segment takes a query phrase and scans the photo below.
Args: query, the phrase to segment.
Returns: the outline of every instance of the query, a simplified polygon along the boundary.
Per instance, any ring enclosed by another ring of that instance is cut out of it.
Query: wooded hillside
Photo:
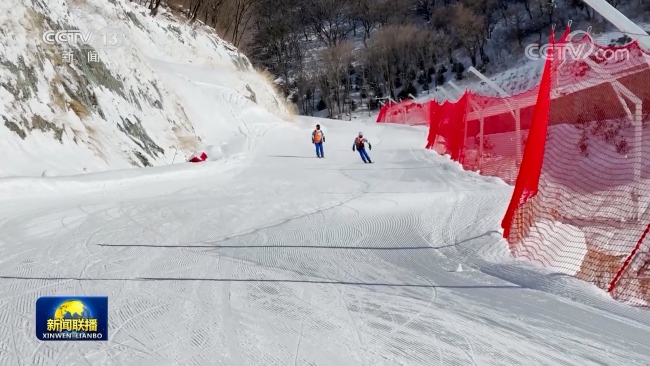
[[[388,96],[400,100],[430,90],[450,77],[462,80],[466,68],[471,65],[482,71],[494,72],[503,67],[509,57],[521,57],[525,46],[531,42],[545,43],[552,24],[564,24],[571,19],[576,24],[591,25],[597,33],[606,23],[580,0],[400,0],[170,0],[170,4],[193,21],[200,21],[215,28],[220,35],[245,53],[258,68],[266,69],[276,78],[283,93],[297,104],[301,114],[310,114],[326,108],[330,117],[339,118],[362,105],[371,109],[379,108],[377,98]],[[648,12],[650,5],[643,0],[610,0],[613,6],[638,16]],[[499,59],[501,64],[495,65],[494,59]]]

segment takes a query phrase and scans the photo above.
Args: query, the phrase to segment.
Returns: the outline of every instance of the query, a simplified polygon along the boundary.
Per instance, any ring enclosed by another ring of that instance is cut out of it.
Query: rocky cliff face
[[[4,0],[6,10],[0,13],[0,152],[0,176],[21,175],[40,175],[43,170],[54,171],[58,174],[77,174],[82,172],[158,165],[181,161],[206,143],[215,144],[242,130],[247,118],[241,114],[247,109],[261,109],[279,120],[288,116],[288,111],[267,80],[255,71],[247,58],[206,28],[190,24],[165,11],[153,19],[146,9],[124,0],[102,0],[32,1]],[[79,30],[88,42],[48,44],[42,37],[46,31]],[[220,107],[211,116],[186,109],[197,109],[197,97],[206,108]],[[244,98],[248,106],[233,102]],[[208,92],[215,89],[220,93]]]

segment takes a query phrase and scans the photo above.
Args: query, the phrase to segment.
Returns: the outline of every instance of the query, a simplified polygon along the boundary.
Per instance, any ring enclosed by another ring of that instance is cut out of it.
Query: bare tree
[[[477,66],[478,57],[485,44],[486,40],[484,32],[484,20],[472,10],[462,4],[457,4],[454,8],[454,23],[453,32],[460,41],[463,47],[467,52],[471,60],[473,67]]]
[[[398,76],[404,88],[410,86],[416,78],[417,74],[417,58],[419,53],[420,43],[420,28],[414,25],[408,25],[406,26],[394,26],[395,42],[391,53],[393,60],[399,67],[398,72]]]
[[[191,23],[195,22],[201,14],[205,14],[207,11],[207,9],[219,9],[223,5],[226,0],[189,0],[188,8],[186,16],[189,18]]]
[[[379,29],[371,38],[368,47],[364,53],[364,59],[369,70],[371,78],[375,83],[374,87],[378,94],[396,97],[395,93],[398,86],[397,81],[399,80],[404,88],[408,87],[416,78],[420,70],[419,65],[424,58],[428,59],[427,65],[433,65],[433,44],[430,44],[433,40],[422,35],[422,30],[414,25],[392,25]],[[430,48],[425,50],[421,48],[426,45]]]
[[[349,21],[349,13],[352,8],[352,0],[303,0],[301,6],[301,10],[305,15],[307,21],[320,41],[328,47],[334,47],[345,41],[353,29]]]
[[[387,27],[379,30],[371,37],[368,48],[366,52],[366,59],[370,67],[374,71],[381,95],[385,95],[394,96],[395,85],[396,77],[398,69],[392,58],[392,53],[395,41],[393,34],[394,29]]]
[[[302,114],[307,115],[313,115],[316,108],[315,98],[316,92],[316,83],[312,77],[306,72],[304,68],[302,68],[297,72],[296,83],[297,88],[296,93],[296,101]]]
[[[409,3],[405,1],[381,0],[376,0],[375,4],[379,26],[383,27],[390,25],[405,25],[408,19],[409,7]]]
[[[304,55],[300,40],[299,25],[300,18],[297,9],[292,1],[286,1],[279,3],[273,0],[264,0],[259,3],[254,41],[255,45],[251,56],[252,60],[270,70],[276,75],[282,77],[284,81],[282,87],[285,95],[289,95],[291,87],[290,81],[293,72],[299,73],[304,67],[302,63]]]
[[[462,4],[473,11],[481,20],[482,25],[484,28],[484,35],[486,39],[491,38],[493,32],[498,23],[501,18],[500,11],[500,4],[498,0],[462,0]]]
[[[435,67],[437,56],[436,50],[440,47],[440,44],[443,37],[438,33],[426,32],[421,32],[418,34],[417,45],[417,51],[419,58],[419,62],[421,62],[425,80],[426,89],[428,94],[430,90],[430,68],[435,71]]]
[[[250,31],[251,21],[255,12],[255,8],[258,3],[258,0],[227,0],[220,9],[223,13],[219,20],[223,34],[222,35],[236,47],[242,47],[242,42],[248,31]]]
[[[326,103],[328,106],[330,117],[340,117],[344,110],[344,105],[350,94],[349,85],[349,67],[353,59],[354,44],[347,42],[343,42],[335,46],[329,47],[322,51],[321,58],[323,69],[321,76],[321,91],[324,97],[327,98]]]
[[[416,0],[414,1],[416,10],[424,15],[427,22],[431,21],[433,16],[436,3],[436,0]]]
[[[522,6],[518,6],[517,4],[512,4],[504,11],[503,15],[506,23],[510,23],[509,32],[517,41],[519,47],[523,49],[523,38],[526,33],[527,20],[526,13]]]
[[[534,18],[531,8],[531,0],[522,0],[519,2],[523,5],[526,12],[530,20],[533,20]],[[582,0],[569,0],[572,1],[578,1],[582,2]]]
[[[360,22],[363,27],[364,31],[363,40],[364,45],[367,47],[367,41],[370,37],[371,33],[379,24],[378,10],[376,6],[376,0],[354,0],[353,5],[353,10],[355,18]]]
[[[161,0],[151,0],[151,2],[149,6],[150,11],[150,15],[154,17],[157,15],[159,7],[161,3]]]
[[[372,110],[372,96],[377,97],[384,97],[386,90],[386,84],[381,59],[381,51],[376,46],[377,42],[372,38],[368,48],[364,49],[361,53],[360,60],[364,67],[363,78],[364,84],[367,88],[366,92],[368,95],[368,108]]]

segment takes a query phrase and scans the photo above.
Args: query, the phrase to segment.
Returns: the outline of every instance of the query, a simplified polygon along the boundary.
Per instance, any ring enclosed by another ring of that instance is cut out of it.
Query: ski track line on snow
[[[357,210],[348,206],[345,206],[355,211],[361,227],[360,231],[362,234],[356,243],[366,240],[368,236],[367,232],[375,232],[379,229],[377,220],[373,220],[366,216],[362,216],[360,212]],[[393,324],[398,324],[393,314],[390,309],[386,311],[390,315]],[[371,184],[366,182],[365,192],[364,196],[367,196],[371,188]],[[375,190],[387,184],[386,182],[380,180],[379,184],[374,185]],[[357,295],[357,301],[359,305],[359,310],[366,316],[362,308],[363,304],[361,302],[359,297]],[[404,170],[399,170],[397,178],[394,179],[398,181],[404,176]],[[377,258],[381,260],[381,255],[377,255],[376,253],[371,253]],[[381,304],[380,308],[387,308],[389,304]],[[393,201],[396,207],[400,206],[397,202]],[[412,149],[410,153],[414,153]],[[342,173],[346,176],[348,174]],[[359,333],[357,329],[357,336]]]
[[[265,268],[275,268],[282,271],[286,271],[287,269],[283,267],[275,267],[252,261],[251,263],[253,266],[257,266]],[[327,309],[320,308],[311,304],[307,304],[305,305],[310,306],[332,316],[331,311]],[[302,277],[302,275],[294,269],[289,271]],[[359,284],[350,284],[353,286],[363,286],[363,282]],[[362,305],[361,300],[359,299],[360,304],[358,305],[362,312]],[[343,322],[345,320],[339,317],[335,317],[338,319]],[[367,334],[376,338],[377,337],[369,333]],[[318,282],[314,282],[313,284],[318,284]],[[308,286],[313,283],[307,283]],[[242,259],[236,259],[240,261]],[[337,282],[332,284],[338,284]],[[233,258],[233,260],[235,259],[237,258]]]
[[[16,337],[11,337],[13,346],[14,355],[20,366],[21,362],[21,358],[19,357],[19,353],[18,348],[16,342]]]
[[[143,347],[146,351],[141,350],[125,344],[115,341],[114,338],[110,340],[111,345],[113,344],[117,344],[131,349],[149,356],[154,356],[153,351],[150,346],[145,345],[142,341],[137,338],[132,334],[125,330],[123,331],[128,335],[130,339],[132,339]],[[122,286],[120,286],[117,295],[113,296],[121,303],[114,310],[119,310],[123,306],[124,300],[122,296],[123,291],[126,286],[126,281],[122,281]],[[117,301],[113,300],[113,304]]]
[[[0,304],[0,308],[7,304],[11,299],[18,298],[22,297],[30,293],[41,290],[43,288],[50,286],[55,286],[59,284],[45,284],[42,286],[34,289],[17,292],[10,296],[3,297],[4,302]],[[32,274],[33,265],[29,266],[21,266],[18,274],[21,278],[23,276],[28,277]],[[28,220],[23,220],[23,216],[28,216],[28,213],[20,216],[16,217],[10,220],[3,220],[3,227],[7,226],[7,222],[17,221],[20,223],[26,222]],[[35,250],[39,248],[29,248],[15,253],[10,257],[22,257],[23,253],[24,254]],[[52,248],[56,245],[50,245],[46,254],[46,258],[50,258]],[[63,280],[62,283],[69,282],[68,280]],[[32,263],[35,261],[31,260],[26,263]],[[5,258],[6,260],[10,258]]]
[[[359,333],[358,328],[354,322],[352,315],[349,312],[346,305],[344,305],[352,322],[356,332],[359,342],[362,343]],[[359,230],[362,232],[367,232],[367,231],[372,229],[376,223],[375,223],[373,219],[371,222],[367,222],[363,225],[362,226],[366,227],[366,230]],[[363,313],[364,312],[363,307],[364,307],[363,303],[359,297],[355,294],[353,295],[357,297],[358,307],[359,311]],[[341,207],[352,209],[357,215],[359,215],[359,211],[351,207],[345,205]],[[358,241],[365,239],[365,233],[364,236],[359,239]],[[393,316],[393,323],[397,325],[397,323]],[[345,301],[340,297],[338,298],[345,304]],[[340,269],[340,263],[337,262],[336,264]],[[324,216],[324,212],[322,210],[320,214]],[[369,184],[365,184],[367,188],[368,186],[369,188]],[[433,296],[435,296],[435,292],[432,292]],[[338,289],[336,289],[337,294],[338,293]],[[430,281],[427,280],[429,283],[431,285]],[[410,328],[408,332],[409,334],[410,332]],[[378,337],[376,336],[372,336],[376,338]],[[371,229],[368,229],[369,226]],[[395,203],[397,202],[392,201]],[[347,274],[347,271],[343,271],[346,272]]]
[[[321,222],[315,221],[312,225],[311,221],[318,219],[324,220],[326,211],[321,211],[316,215],[310,215],[303,218],[308,223],[303,222],[293,221],[288,223],[284,226],[261,232],[267,233],[268,240],[264,243],[278,243],[277,248],[268,251],[270,257],[264,256],[261,261],[267,269],[272,264],[276,268],[280,268],[284,271],[288,270],[296,275],[300,278],[305,278],[305,273],[312,273],[311,269],[320,272],[325,268],[335,268],[337,265],[337,261],[329,259],[325,262],[318,263],[316,269],[311,267],[318,262],[314,262],[313,254],[297,248],[292,248],[288,251],[279,251],[282,247],[282,243],[287,241],[307,243],[314,239],[324,241],[323,232],[324,228]],[[302,294],[299,300],[310,308],[315,308],[327,314],[332,317],[331,310],[324,311],[305,299],[311,296],[311,292],[312,284],[306,284],[301,287]],[[300,321],[303,331],[307,320],[304,316]],[[338,226],[336,223],[330,223],[327,227]],[[334,294],[338,293],[338,287],[334,286]],[[296,355],[293,362],[296,362],[300,355]],[[273,263],[266,262],[267,258],[273,260]],[[291,233],[292,235],[286,237],[286,233]],[[300,344],[305,339],[301,337]],[[342,324],[346,324],[343,320]]]
[[[395,321],[393,316],[393,322],[395,325],[389,334],[392,334],[399,329],[403,331],[405,330],[413,335],[417,337],[417,332],[413,334],[407,326],[418,317],[428,308],[434,303],[437,296],[437,290],[433,285],[427,278],[423,278],[432,286],[432,294],[431,301],[428,303],[426,308],[419,311],[419,312],[401,325]],[[405,221],[411,222],[417,222],[417,220],[413,221],[414,217],[410,217],[411,216],[416,215],[416,213],[412,212],[408,214],[389,215],[394,217],[397,216],[402,216]],[[473,353],[473,349],[469,340],[465,337],[466,341],[467,341],[471,351],[472,355],[468,354],[468,355],[473,363],[476,364],[473,357]],[[409,151],[417,161],[422,159],[416,154],[414,150]],[[438,354],[442,363],[442,350],[438,344]],[[405,228],[409,225],[397,225]],[[392,201],[398,206],[399,206],[399,203]],[[435,341],[439,343],[436,336]],[[418,232],[418,235],[421,236],[421,233]],[[399,235],[407,234],[408,233],[403,233]],[[403,217],[408,215],[409,217]],[[402,173],[404,171],[399,171]],[[410,218],[412,220],[407,220]]]
[[[112,335],[112,340],[114,340],[116,335],[121,332],[127,334],[129,338],[142,345],[147,351],[138,350],[139,352],[152,355],[159,349],[153,349],[142,342],[125,329],[125,326],[129,324],[138,317],[143,316],[154,310],[164,307],[164,303],[156,307],[147,309],[146,308],[138,314],[137,313],[130,317],[122,321],[122,323]],[[153,230],[148,225],[143,222],[139,222],[132,218],[134,215],[133,208],[129,208],[123,204],[117,208],[118,216],[113,220],[129,221],[135,225],[133,226],[140,229],[140,234],[144,239],[144,230],[150,230],[155,234],[154,237],[162,235]],[[151,268],[150,264],[155,262],[156,256],[143,256],[137,254],[130,258],[140,262],[143,257],[149,259],[147,263],[142,263],[136,268],[141,269]],[[121,294],[125,287],[126,281],[123,279],[118,279],[118,283],[123,283],[119,290],[118,300],[125,302]],[[109,231],[112,236],[119,232],[123,232],[127,229],[123,223],[120,228]],[[147,293],[152,299],[158,295],[139,287],[140,293]],[[140,302],[137,304],[128,305],[128,313],[135,306],[140,306]],[[111,345],[120,343],[112,341]],[[115,311],[122,309],[118,306]],[[155,242],[161,242],[157,238]],[[109,212],[103,211],[107,214]],[[114,209],[112,206],[110,209]],[[129,348],[134,348],[129,346]]]
[[[295,353],[294,362],[294,366],[298,366],[298,361],[301,342],[303,337],[303,332],[305,320],[308,316],[306,311],[302,315],[300,326]],[[308,303],[311,308],[311,295],[309,286],[303,286],[303,290],[301,296],[302,300]]]
[[[364,347],[364,343],[362,340],[360,333],[359,328],[354,319],[354,318],[350,312],[348,305],[345,299],[345,295],[347,294],[347,291],[343,290],[343,293],[339,292],[338,288],[335,285],[335,289],[338,298],[346,312],[349,318],[355,333],[357,341],[360,349]],[[353,296],[357,296],[354,293]]]
[[[339,301],[340,301],[348,316],[352,325],[352,327],[355,333],[359,348],[364,348],[364,342],[362,341],[358,326],[355,321],[354,318],[350,312],[348,305],[345,299],[347,292],[345,289],[341,290],[338,289],[338,286],[334,286],[335,293]],[[349,274],[347,271],[341,268],[344,272]],[[337,266],[341,267],[337,262]],[[353,278],[362,281],[362,280],[352,277]],[[353,296],[357,296],[354,293]],[[327,278],[330,280],[332,278]]]
[[[400,344],[403,348],[405,352],[410,348],[410,343],[401,341],[399,338],[389,337],[397,331],[402,332],[405,336],[409,336],[413,339],[417,339],[429,344],[430,346],[437,347],[437,345],[430,343],[435,340],[427,339],[422,337],[429,335],[420,330],[407,327],[403,324],[394,321],[389,322],[378,315],[378,319],[384,320],[386,326],[392,328],[388,334],[382,334],[381,336],[375,335],[375,339],[382,341],[386,344],[392,342]],[[387,297],[393,299],[393,298],[402,299],[401,295],[385,294],[381,294]],[[430,304],[427,304],[419,313],[429,308]],[[414,301],[421,301],[417,299],[410,299]]]
[[[82,245],[83,249],[88,255],[87,261],[77,277],[82,278],[86,277],[87,270],[92,266],[103,261],[103,259],[99,257],[90,250],[90,242],[97,234],[100,230],[98,225],[95,230],[91,234],[87,236]],[[80,223],[75,230],[76,237],[81,235],[80,233],[83,226],[93,219],[96,214],[84,210],[80,204],[77,209],[87,214],[86,215],[84,222]],[[116,365],[116,358],[110,346],[105,342],[101,342],[101,346],[106,350],[106,356],[101,364],[106,364],[109,359]],[[76,285],[79,286],[80,292],[82,296],[86,295],[83,285],[83,281],[77,281]],[[79,344],[75,344],[76,348],[80,346]]]
[[[406,328],[408,328],[408,325],[416,319],[420,317],[425,310],[430,308],[436,300],[437,298],[437,289],[429,279],[425,277],[418,276],[418,278],[422,278],[423,279],[430,284],[432,290],[432,294],[430,302],[429,302],[425,308],[421,310],[401,325],[401,327]],[[397,329],[397,327],[389,332],[388,336],[392,335]]]
[[[354,195],[334,204],[321,206],[315,209],[300,213],[300,214],[284,219],[279,222],[274,223],[267,226],[259,227],[250,230],[246,232],[241,233],[228,236],[213,240],[202,242],[208,244],[215,244],[242,237],[248,235],[254,234],[262,230],[271,229],[283,225],[292,221],[296,220],[312,215],[316,214],[322,211],[326,211],[334,208],[339,207],[347,203],[357,199],[363,195]]]
[[[239,366],[243,365],[239,342],[237,335],[236,324],[237,326],[231,307],[231,285],[232,281],[227,281],[221,285],[221,307],[222,319],[225,323],[223,328],[226,333],[226,344],[230,354],[231,360],[235,362],[231,364]],[[229,278],[234,274],[234,259],[227,259],[224,264],[224,277]]]
[[[334,286],[335,292],[338,299],[341,303],[349,318],[357,340],[359,348],[365,347],[360,334],[359,328],[355,321],[353,316],[350,311],[345,297],[347,292],[344,286],[340,291],[338,286]],[[336,261],[335,265],[352,279],[360,282],[364,282],[356,274],[356,269],[353,264],[350,267],[355,274],[351,274],[343,267],[343,263],[349,264],[348,257],[340,257],[341,261]],[[340,232],[349,227],[351,231],[355,231],[361,234],[355,241],[351,243],[351,246],[357,246],[363,239],[363,231],[355,227],[351,227],[344,223],[340,223],[337,221],[336,227],[340,227],[342,229],[335,232]],[[360,218],[360,211],[346,205],[342,205],[341,208],[351,209],[355,214],[356,218]],[[352,290],[354,298],[356,296]],[[348,237],[352,237],[348,233]]]
[[[59,351],[55,357],[54,360],[55,364],[58,365],[62,364],[64,362],[63,358],[69,355],[70,350],[76,346],[75,342],[69,342],[63,346],[63,352]]]
[[[176,310],[184,316],[187,321],[184,328],[192,335],[189,336],[192,345],[198,349],[204,350],[209,347],[204,346],[211,343],[210,334],[213,334],[211,326],[208,329],[208,324],[214,324],[214,322],[209,322],[202,317],[202,314],[210,313],[209,309],[214,308],[212,304],[216,303],[212,297],[213,291],[210,289],[204,291],[203,287],[206,283],[200,281],[191,286],[191,290],[189,294],[184,292],[185,286],[181,286],[179,290],[183,293],[176,295],[184,299],[183,304]],[[205,276],[214,269],[218,269],[221,263],[221,257],[217,256],[217,263],[212,267],[205,264],[201,275]],[[197,357],[204,359],[203,355],[196,355],[191,357],[193,362],[198,363]],[[197,263],[189,268],[201,267],[201,263]],[[169,296],[168,298],[170,302],[175,302]]]
[[[462,332],[459,332],[463,338],[464,338],[467,343],[469,348],[469,353],[466,349],[462,349],[463,351],[468,357],[474,366],[478,366],[475,360],[475,355],[471,340]]]
[[[360,227],[363,233],[361,240],[366,240],[370,237],[368,233],[382,233],[382,219],[373,215],[358,216],[357,226]],[[379,305],[379,309],[376,309],[377,312],[388,314],[391,319],[391,323],[398,324],[398,323],[390,309],[391,303],[381,302]],[[383,254],[373,253],[372,254],[368,253],[369,256],[373,256],[379,263],[383,262],[388,264],[389,262],[385,260],[385,256]],[[381,316],[374,314],[371,310],[372,315],[381,319]],[[404,227],[400,223],[396,223],[398,228]],[[374,245],[369,247],[370,250],[378,245]],[[382,267],[380,266],[372,266],[375,268]]]
[[[359,331],[359,327],[350,312],[347,301],[345,301],[345,297],[348,292],[344,286],[342,290],[338,290],[338,286],[334,286],[335,291],[337,296],[349,318],[355,333],[360,349],[364,347],[364,343],[362,339]],[[351,267],[355,274],[351,274],[346,270],[342,267],[340,263],[337,263],[340,269],[347,274],[354,280],[361,282],[364,281],[356,276],[356,270],[353,265]],[[352,291],[352,296],[357,299],[357,302],[360,303],[360,302],[353,290]],[[348,260],[343,260],[342,263],[348,263]],[[360,242],[359,238],[354,244]]]
[[[31,289],[21,290],[14,295],[9,297],[6,297],[3,305],[8,303],[13,298],[26,299],[28,294],[39,291],[44,288],[50,286],[59,287],[57,286],[70,281],[63,281],[58,283],[46,285]],[[12,341],[14,345],[14,350],[16,359],[20,364],[22,358],[18,356],[19,351],[15,342],[15,336],[12,336]],[[34,266],[24,266],[25,270],[20,270],[18,274],[26,275],[30,275]],[[36,353],[45,342],[41,342],[36,348],[30,359],[35,359]],[[27,326],[29,323],[26,319],[23,322],[23,332],[26,332]],[[60,225],[67,229],[68,229],[64,222],[65,217],[60,220]],[[72,345],[68,345],[64,350],[65,355],[69,352]],[[27,301],[19,300],[19,303],[27,306]],[[51,359],[56,362],[60,357],[60,353],[57,358]],[[17,253],[19,254],[27,252],[31,250],[27,250]],[[55,245],[51,244],[48,253]],[[27,339],[31,338],[25,333],[26,340]],[[29,263],[33,263],[33,261],[29,261]],[[30,286],[26,285],[24,286],[29,287]],[[23,286],[18,286],[22,288]]]
[[[148,308],[143,309],[143,310],[136,313],[122,322],[123,323],[112,332],[112,337],[114,338],[121,332],[123,328],[135,319],[155,310],[164,307],[164,304],[160,304],[155,306]]]
[[[367,315],[364,310],[364,304],[355,289],[351,291],[356,300],[357,306],[359,313],[359,317],[362,322],[367,322]],[[352,323],[355,329],[356,334],[359,341],[363,348],[367,348],[366,343],[362,339],[359,325],[353,320]],[[345,300],[342,300],[350,318],[354,319],[349,309]],[[367,334],[370,338],[374,337],[374,334],[368,330],[364,330],[363,333]]]

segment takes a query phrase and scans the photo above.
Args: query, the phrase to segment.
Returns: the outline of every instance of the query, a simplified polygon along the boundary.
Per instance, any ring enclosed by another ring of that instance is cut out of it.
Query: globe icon
[[[84,319],[92,318],[92,314],[86,305],[82,301],[76,300],[69,300],[60,304],[56,309],[54,316],[55,319],[73,319],[86,318]]]

